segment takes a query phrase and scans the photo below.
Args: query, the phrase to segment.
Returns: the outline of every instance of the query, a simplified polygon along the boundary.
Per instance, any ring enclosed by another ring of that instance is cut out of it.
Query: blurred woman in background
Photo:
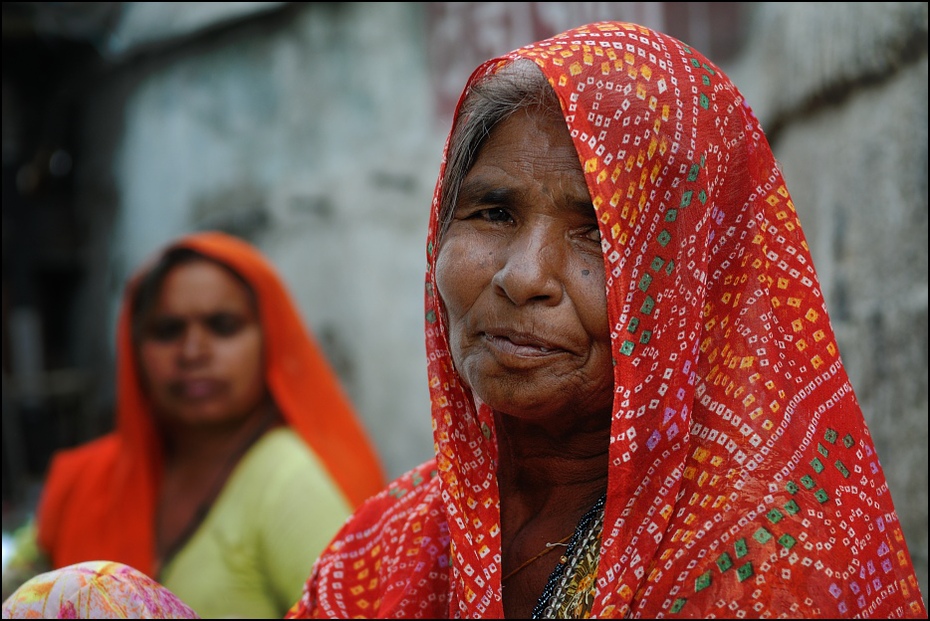
[[[380,462],[336,377],[312,339],[274,268],[253,246],[225,234],[210,231],[178,239],[129,283],[118,325],[117,427],[113,433],[80,447],[60,452],[52,461],[37,514],[37,550],[52,568],[95,559],[115,560],[134,566],[170,588],[203,617],[280,617],[297,598],[313,561],[355,506],[384,486]]]

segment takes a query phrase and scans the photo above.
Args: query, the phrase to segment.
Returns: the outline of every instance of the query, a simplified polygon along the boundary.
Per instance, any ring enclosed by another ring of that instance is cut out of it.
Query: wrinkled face
[[[585,417],[609,422],[613,390],[613,372],[607,311],[604,268],[595,214],[575,149],[562,119],[534,111],[520,111],[495,127],[464,180],[451,224],[441,240],[436,269],[437,286],[445,306],[453,361],[463,380],[479,398],[499,412],[527,419],[580,422]]]
[[[164,278],[157,301],[146,320],[138,350],[141,376],[158,415],[166,422],[193,426],[230,423],[242,420],[254,411],[264,396],[264,387],[261,326],[248,289],[227,270],[211,261],[197,260],[176,266]]]

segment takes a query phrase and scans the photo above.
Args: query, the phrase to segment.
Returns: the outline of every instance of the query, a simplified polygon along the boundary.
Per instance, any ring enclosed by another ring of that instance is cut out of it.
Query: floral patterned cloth
[[[591,617],[927,617],[911,560],[875,448],[839,354],[810,254],[792,199],[759,123],[741,93],[709,59],[672,37],[630,23],[602,22],[577,28],[482,64],[469,82],[519,57],[534,60],[557,93],[600,223],[612,341],[616,363],[608,490]],[[498,450],[492,413],[473,398],[454,371],[435,276],[440,184],[436,185],[429,228],[425,327],[436,458],[402,477],[358,510],[317,563],[302,598],[288,614],[294,617],[502,618],[500,497],[496,477]]]
[[[144,574],[125,565],[104,561],[88,561],[69,567],[67,571],[56,571],[38,575],[26,583],[3,605],[2,618],[38,619],[42,618],[63,619],[141,618],[152,619],[194,619],[199,618],[192,610],[166,589]]]

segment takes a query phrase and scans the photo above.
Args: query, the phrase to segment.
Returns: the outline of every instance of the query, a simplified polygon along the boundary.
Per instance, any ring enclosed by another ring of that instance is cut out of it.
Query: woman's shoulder
[[[364,502],[355,512],[352,519],[361,522],[367,515],[396,514],[417,507],[438,494],[438,470],[434,458],[421,464],[401,475],[392,481],[382,490]]]
[[[306,447],[306,445],[294,429],[286,425],[283,425],[271,428],[259,438],[253,446],[253,450],[258,449],[266,451],[271,451],[281,449],[291,449],[295,447]]]
[[[296,432],[287,426],[273,428],[261,436],[240,460],[224,488],[224,495],[230,488],[236,488],[236,496],[241,498],[249,490],[247,495],[265,499],[280,492],[288,494],[313,491],[316,495],[327,489],[332,494],[339,494],[337,486],[319,458],[302,440]]]
[[[40,508],[44,507],[46,513],[60,514],[63,506],[75,494],[78,487],[87,487],[99,481],[115,470],[123,455],[119,437],[113,432],[80,445],[59,450],[52,454],[43,485]]]
[[[370,497],[359,506],[346,521],[323,554],[324,559],[353,555],[357,549],[380,544],[390,544],[412,528],[416,530],[421,527],[415,524],[423,515],[442,511],[438,472],[434,460],[430,460],[399,476],[380,492]]]
[[[410,493],[421,494],[426,492],[433,484],[438,483],[438,470],[435,459],[430,459],[403,474],[392,481],[382,493],[387,494],[398,499],[403,497]]]
[[[285,426],[281,426],[270,430],[262,435],[249,449],[242,459],[241,464],[249,468],[279,472],[283,469],[294,468],[303,468],[311,464],[315,467],[321,467],[319,460],[313,452],[292,428]]]
[[[430,460],[399,476],[380,492],[369,498],[354,512],[315,563],[302,597],[287,614],[291,618],[319,617],[348,618],[377,614],[398,589],[403,590],[407,576],[413,576],[413,567],[427,566],[434,567],[448,566],[441,561],[447,553],[448,535],[435,460]],[[436,572],[435,580],[445,581],[445,572]]]
[[[418,523],[424,515],[442,511],[438,473],[434,460],[430,460],[407,472],[394,480],[380,492],[364,501],[352,514],[324,552],[324,558],[329,555],[337,557],[347,554],[352,555],[356,548],[363,548],[373,544],[389,544],[411,529],[419,529]]]
[[[112,461],[118,457],[121,444],[119,436],[114,433],[110,433],[76,446],[60,449],[52,454],[49,464],[49,473],[74,473],[75,468],[81,467],[85,468],[97,462],[104,463],[110,468]]]

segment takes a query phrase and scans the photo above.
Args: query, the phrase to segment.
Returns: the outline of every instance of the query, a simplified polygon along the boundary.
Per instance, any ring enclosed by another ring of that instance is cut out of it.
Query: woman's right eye
[[[152,321],[147,332],[148,337],[153,340],[161,342],[169,342],[178,338],[182,335],[185,328],[184,322],[178,319],[168,318],[162,318]]]
[[[474,216],[479,217],[490,222],[508,222],[513,220],[509,212],[503,208],[495,207],[480,210],[475,212]]]

